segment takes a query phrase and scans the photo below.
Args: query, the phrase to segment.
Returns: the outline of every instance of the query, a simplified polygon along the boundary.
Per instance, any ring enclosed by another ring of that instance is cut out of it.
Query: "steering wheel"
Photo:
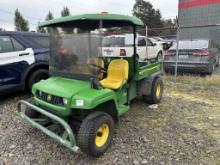
[[[97,69],[99,73],[107,73],[106,69],[102,67],[92,63],[87,64],[93,69],[94,68],[96,68]]]

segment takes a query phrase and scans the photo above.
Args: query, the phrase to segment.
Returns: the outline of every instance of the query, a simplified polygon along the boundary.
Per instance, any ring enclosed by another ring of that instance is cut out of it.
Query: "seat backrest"
[[[128,80],[129,65],[127,60],[121,59],[115,59],[117,60],[112,60],[109,65],[108,68],[108,73],[107,78],[111,79],[112,80],[119,81],[124,80]]]

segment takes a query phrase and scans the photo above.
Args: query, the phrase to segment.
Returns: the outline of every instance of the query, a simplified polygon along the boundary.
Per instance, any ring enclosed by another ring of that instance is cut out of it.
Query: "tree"
[[[48,21],[54,19],[53,14],[49,11],[47,15],[46,16],[45,20]],[[50,28],[46,28],[47,33],[50,33],[51,32]]]
[[[144,23],[146,25],[150,28],[162,28],[163,26],[162,18],[160,10],[156,10],[150,2],[142,0],[136,0],[136,1],[133,8],[133,15],[141,19]],[[153,31],[149,31],[149,35],[154,35],[151,33],[155,33]]]
[[[166,19],[164,20],[163,21],[163,27],[167,30],[165,31],[164,31],[163,35],[172,35],[176,34],[176,19],[171,20],[173,19]]]
[[[54,19],[53,14],[49,11],[47,15],[46,16],[45,20],[48,21]]]
[[[61,10],[61,15],[62,17],[69,16],[70,15],[70,11],[69,11],[68,7],[64,7],[62,11]],[[66,27],[68,28],[63,28],[63,31],[67,34],[71,34],[73,31],[73,29],[71,28]]]
[[[29,28],[28,21],[24,19],[22,15],[21,14],[18,9],[16,9],[15,14],[14,22],[15,28],[17,31],[29,31]]]
[[[64,7],[62,11],[61,12],[61,16],[63,17],[71,15],[70,14],[70,9],[69,11],[68,7]]]
[[[40,22],[38,22],[37,32],[43,33],[47,33],[46,32],[45,28],[39,26],[40,24]]]

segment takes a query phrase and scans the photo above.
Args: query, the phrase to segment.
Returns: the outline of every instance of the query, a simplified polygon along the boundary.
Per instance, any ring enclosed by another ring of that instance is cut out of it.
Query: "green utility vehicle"
[[[86,14],[75,16],[70,16],[56,19],[45,22],[40,26],[49,28],[50,34],[50,78],[39,82],[34,85],[32,89],[33,99],[28,102],[23,100],[19,101],[17,112],[20,117],[33,126],[59,142],[73,151],[81,150],[89,155],[96,157],[104,154],[109,146],[113,136],[114,126],[118,121],[120,116],[126,113],[132,100],[141,97],[146,103],[153,104],[159,103],[162,97],[163,89],[163,83],[160,77],[160,63],[156,60],[144,60],[140,61],[136,52],[137,47],[136,36],[137,27],[143,26],[143,22],[139,19],[135,17],[122,15],[102,13],[103,14]],[[125,49],[120,50],[120,54],[110,57],[103,56],[102,39],[111,33],[121,31],[123,28],[132,30],[133,37],[131,45],[133,46],[134,55],[131,57],[126,57]]]

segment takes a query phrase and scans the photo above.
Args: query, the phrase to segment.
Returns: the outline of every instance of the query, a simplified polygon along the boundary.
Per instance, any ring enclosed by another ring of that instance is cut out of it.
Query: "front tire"
[[[77,143],[81,150],[87,154],[91,156],[96,157],[103,155],[109,147],[112,140],[114,127],[114,122],[111,116],[106,113],[98,111],[91,114],[86,117],[83,121],[80,127],[77,137]]]
[[[151,104],[157,104],[161,101],[163,93],[164,86],[163,84],[163,80],[162,82],[161,78],[156,78],[153,82],[152,84],[151,93],[150,95],[144,95],[143,98],[146,103]]]

